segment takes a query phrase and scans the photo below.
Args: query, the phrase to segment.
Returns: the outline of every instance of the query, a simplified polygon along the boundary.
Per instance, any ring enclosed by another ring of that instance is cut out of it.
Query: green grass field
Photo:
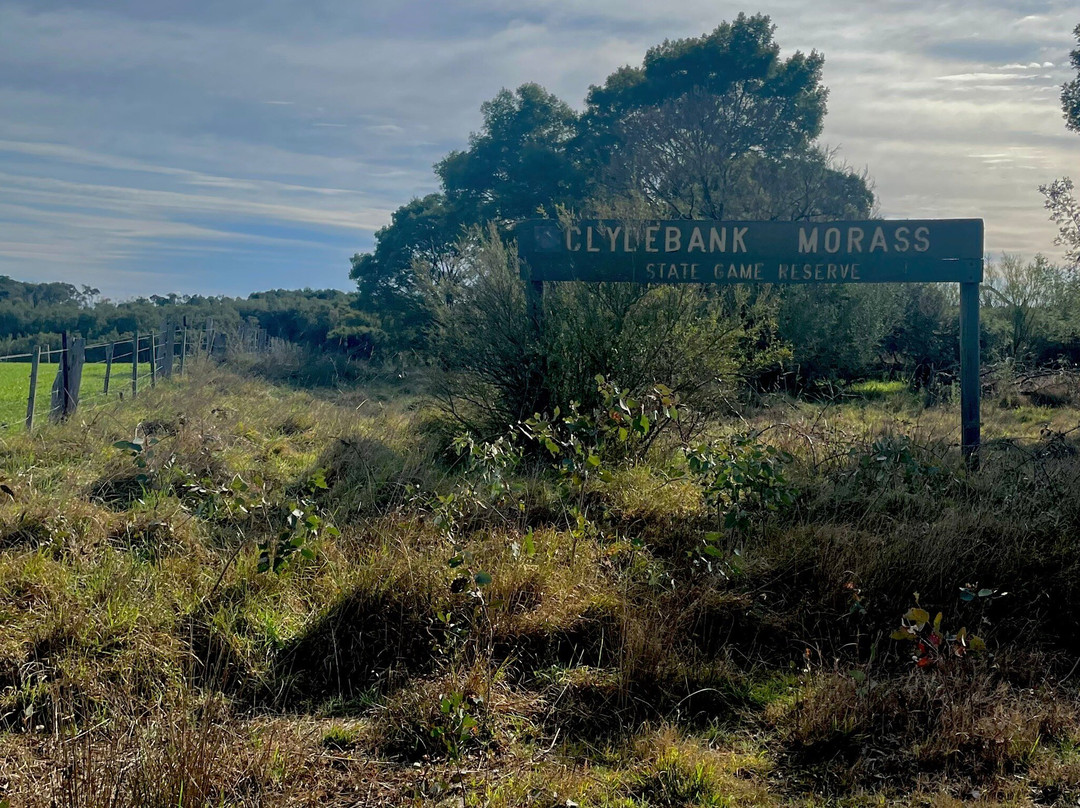
[[[26,415],[31,366],[29,362],[2,362],[0,366],[0,428],[9,428],[22,425]],[[89,363],[84,365],[81,394],[82,401],[87,404],[104,400],[103,392],[105,363]],[[39,371],[35,412],[37,420],[47,418],[50,399],[50,391],[59,366],[55,364],[41,364]],[[113,366],[109,397],[116,397],[120,392],[129,393],[131,388],[131,363],[118,363]],[[140,378],[150,373],[150,363],[141,363],[139,372]],[[140,379],[140,386],[149,386],[149,379]]]

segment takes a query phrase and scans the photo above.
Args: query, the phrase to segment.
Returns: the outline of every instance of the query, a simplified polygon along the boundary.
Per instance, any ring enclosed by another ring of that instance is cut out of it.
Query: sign
[[[550,219],[525,221],[517,226],[516,233],[523,274],[531,281],[569,281],[659,283],[761,283],[790,284],[910,282],[980,283],[983,275],[983,222],[979,219],[931,220],[878,220],[811,222],[711,221],[699,220],[647,221],[584,220],[565,223]]]
[[[544,281],[627,282],[647,284],[732,283],[810,284],[908,282],[955,282],[960,284],[961,446],[966,459],[976,467],[980,442],[979,329],[979,285],[983,278],[983,223],[981,219],[796,222],[683,220],[669,221],[586,220],[563,222],[547,219],[521,222],[515,229],[523,278],[530,281],[532,318],[539,324],[542,311],[541,300]]]

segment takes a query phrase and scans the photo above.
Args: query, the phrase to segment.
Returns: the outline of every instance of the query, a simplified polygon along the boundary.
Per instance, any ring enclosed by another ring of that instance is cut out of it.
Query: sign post
[[[702,220],[646,221],[586,220],[568,222],[546,219],[521,222],[515,229],[523,276],[530,284],[530,308],[535,307],[545,281],[624,282],[651,284],[705,283],[712,284],[754,283],[791,284],[954,282],[960,284],[961,378],[961,444],[964,457],[973,467],[977,465],[980,439],[979,400],[979,285],[983,278],[983,221],[979,219],[872,220],[813,222],[714,221]]]

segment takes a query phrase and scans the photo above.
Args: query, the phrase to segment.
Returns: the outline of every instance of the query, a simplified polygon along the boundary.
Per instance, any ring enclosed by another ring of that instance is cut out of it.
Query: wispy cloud
[[[77,277],[116,294],[163,290],[240,292],[271,285],[347,285],[347,255],[371,246],[372,235],[397,205],[436,188],[431,165],[480,126],[479,105],[502,88],[536,80],[579,107],[588,87],[624,63],[639,63],[646,49],[664,39],[698,35],[739,11],[710,0],[686,0],[674,6],[643,0],[546,1],[470,0],[449,5],[427,2],[290,4],[260,0],[176,4],[106,0],[0,0],[0,271],[26,278]],[[776,0],[769,6],[782,48],[824,51],[831,96],[824,137],[852,164],[869,168],[887,215],[983,215],[990,250],[1052,251],[1053,226],[1046,221],[1036,185],[1076,169],[1080,141],[1063,128],[1056,90],[1070,74],[1066,59],[1076,18],[1075,0],[981,0],[882,0],[871,9],[856,0]]]

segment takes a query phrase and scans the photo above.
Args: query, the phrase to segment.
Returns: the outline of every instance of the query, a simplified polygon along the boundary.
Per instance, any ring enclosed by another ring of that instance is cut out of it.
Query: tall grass
[[[495,492],[484,488],[448,446],[442,424],[417,391],[398,398],[385,386],[314,395],[220,369],[194,368],[192,377],[125,403],[81,412],[68,424],[0,436],[0,739],[0,792],[15,805],[159,805],[398,804],[446,799],[493,805],[799,805],[812,793],[901,805],[975,791],[1006,803],[1044,787],[1065,798],[1080,793],[1076,699],[1069,687],[1078,647],[1071,627],[1080,616],[1076,489],[1080,467],[1072,432],[1078,411],[985,406],[990,441],[978,474],[964,468],[957,445],[957,412],[950,407],[923,409],[914,397],[818,404],[776,398],[706,431],[718,444],[747,431],[788,454],[784,472],[798,494],[788,506],[755,512],[736,540],[717,540],[716,513],[672,438],[658,441],[645,461],[611,459],[572,496],[544,453],[527,453]],[[889,638],[915,605],[942,616],[942,632],[979,634],[988,649],[918,667],[910,645]],[[284,535],[300,547],[277,572],[260,569],[260,557]]]

